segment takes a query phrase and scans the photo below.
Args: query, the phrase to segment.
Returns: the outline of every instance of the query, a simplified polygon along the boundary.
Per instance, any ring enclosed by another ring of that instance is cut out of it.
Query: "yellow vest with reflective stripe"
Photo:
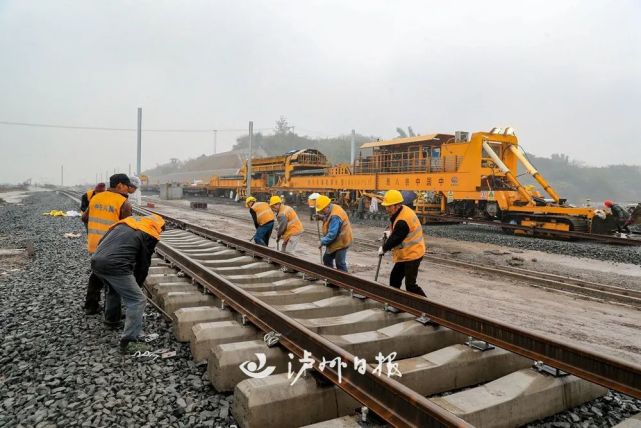
[[[265,202],[255,202],[250,209],[254,211],[256,214],[258,224],[261,226],[271,221],[275,221],[275,216],[269,205]]]
[[[332,253],[338,250],[349,247],[352,242],[352,234],[351,225],[348,217],[343,208],[336,204],[332,204],[331,210],[329,214],[323,222],[323,234],[326,235],[329,229],[329,224],[332,217],[336,216],[340,218],[342,222],[341,228],[338,235],[334,241],[327,246],[327,252]]]
[[[392,231],[399,220],[405,221],[409,228],[409,233],[401,243],[396,247],[392,249],[393,262],[401,262],[412,261],[423,257],[426,250],[422,227],[420,221],[413,210],[407,206],[403,205],[392,226]]]
[[[287,220],[287,227],[283,235],[283,240],[288,240],[292,236],[300,234],[304,231],[303,225],[294,209],[289,206],[286,206],[282,203],[278,215],[284,215]]]
[[[97,194],[90,200],[89,207],[87,249],[91,255],[95,252],[99,242],[113,224],[119,221],[120,217],[120,209],[127,199],[123,196],[117,193],[110,191],[106,191]]]
[[[110,230],[120,224],[125,224],[133,229],[143,231],[157,240],[160,240],[160,235],[162,231],[162,226],[164,225],[164,221],[161,217],[156,215],[146,216],[139,216],[131,216],[117,222],[109,228]]]

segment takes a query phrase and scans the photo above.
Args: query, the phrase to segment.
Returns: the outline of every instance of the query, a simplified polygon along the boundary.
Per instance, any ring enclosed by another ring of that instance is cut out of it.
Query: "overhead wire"
[[[108,131],[127,132],[137,132],[137,128],[108,127],[100,126],[63,125],[57,124],[34,123],[28,122],[0,121],[0,125],[47,128],[84,130]],[[163,129],[143,128],[140,132],[173,133],[202,133],[225,132],[246,132],[249,130],[245,128],[212,128],[208,129]],[[254,128],[255,131],[263,131],[270,130],[273,128]]]

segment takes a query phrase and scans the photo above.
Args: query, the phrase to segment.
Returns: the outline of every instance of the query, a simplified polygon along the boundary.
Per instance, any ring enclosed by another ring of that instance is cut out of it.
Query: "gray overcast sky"
[[[641,164],[641,2],[637,1],[398,1],[17,1],[0,0],[0,121],[6,121],[135,128],[137,106],[143,107],[143,128],[218,129],[245,128],[251,119],[257,128],[271,128],[278,117],[284,114],[300,133],[324,136],[346,134],[353,128],[364,134],[392,138],[395,127],[411,125],[420,133],[487,130],[494,126],[514,126],[525,149],[540,156],[562,151],[593,166],[615,163]],[[65,183],[92,182],[97,172],[135,166],[135,133],[49,129],[0,125],[0,183],[27,179],[59,181],[60,165],[65,164]],[[176,157],[183,159],[212,152],[213,134],[148,134],[143,134],[143,169]],[[238,133],[219,133],[219,151],[229,149]]]

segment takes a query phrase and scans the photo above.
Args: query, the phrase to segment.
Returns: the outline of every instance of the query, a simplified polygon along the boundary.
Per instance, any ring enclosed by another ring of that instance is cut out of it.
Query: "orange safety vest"
[[[392,231],[399,220],[405,221],[409,228],[409,233],[401,243],[396,247],[392,249],[393,261],[396,263],[416,260],[424,256],[426,249],[421,223],[414,211],[410,208],[406,206],[402,206],[401,210],[397,216],[392,226]]]
[[[277,215],[284,215],[286,219],[287,223],[287,227],[282,237],[284,241],[288,241],[291,236],[300,235],[304,230],[302,223],[294,209],[289,206],[282,204]]]
[[[265,202],[255,202],[250,209],[256,213],[257,221],[260,226],[275,220],[275,216],[269,205]]]
[[[131,216],[121,220],[109,227],[109,231],[120,224],[125,224],[133,229],[143,231],[157,240],[160,240],[160,235],[165,222],[161,217],[155,214],[152,214],[148,216]]]
[[[123,196],[113,191],[106,191],[97,194],[91,199],[88,209],[89,212],[88,223],[87,249],[91,255],[95,252],[99,242],[113,224],[119,221],[120,217],[120,212],[122,205],[128,200]]]
[[[337,216],[342,221],[342,225],[338,235],[334,241],[327,246],[327,252],[332,253],[338,250],[349,247],[352,242],[352,233],[350,221],[347,215],[343,208],[336,204],[332,204],[330,213],[323,222],[323,234],[326,235],[329,229],[329,224],[332,217]]]

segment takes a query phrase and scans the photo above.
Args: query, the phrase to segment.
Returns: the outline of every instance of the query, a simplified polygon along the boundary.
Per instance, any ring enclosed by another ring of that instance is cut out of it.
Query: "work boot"
[[[127,354],[131,355],[137,352],[143,353],[149,351],[150,347],[142,341],[138,340],[121,339],[120,344],[120,352],[123,354]]]

